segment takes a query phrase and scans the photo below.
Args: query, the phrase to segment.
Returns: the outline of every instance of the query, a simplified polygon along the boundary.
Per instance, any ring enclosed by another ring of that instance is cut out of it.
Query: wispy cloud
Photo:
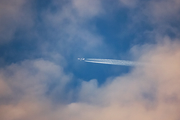
[[[16,32],[18,31],[16,30],[22,28],[25,29],[32,27],[33,23],[33,15],[31,14],[32,10],[31,12],[29,1],[21,0],[14,1],[12,0],[8,1],[4,0],[1,0],[0,3],[0,27],[1,25],[0,32],[0,44],[3,44],[13,40]]]
[[[103,38],[102,34],[97,33],[97,26],[91,23],[95,18],[106,14],[105,3],[100,0],[74,0],[66,2],[59,0],[52,0],[39,14],[34,8],[33,2],[21,0],[15,1],[11,0],[9,1],[1,0],[0,9],[0,35],[1,45],[10,43],[14,40],[19,40],[22,46],[27,42],[35,44],[37,51],[28,51],[28,55],[20,54],[20,56],[29,56],[25,59],[18,61],[9,63],[0,68],[0,120],[47,120],[51,119],[56,120],[105,120],[114,119],[112,120],[127,119],[132,120],[137,119],[150,120],[154,119],[161,120],[176,120],[180,119],[179,113],[180,109],[180,90],[179,86],[180,82],[180,45],[178,36],[179,32],[178,27],[173,27],[168,21],[175,21],[179,20],[178,14],[179,8],[179,2],[176,0],[171,1],[167,0],[163,1],[148,1],[144,2],[128,0],[129,1],[119,0],[120,8],[126,6],[130,13],[128,15],[131,20],[128,25],[124,30],[128,35],[132,32],[137,33],[139,37],[132,38],[133,43],[140,37],[145,36],[156,43],[150,44],[146,43],[132,44],[131,52],[135,55],[138,63],[144,62],[153,63],[153,66],[136,66],[129,72],[120,76],[111,76],[105,79],[105,84],[99,84],[97,79],[88,80],[84,80],[75,76],[75,72],[71,72],[67,66],[71,66],[71,58],[86,54],[97,55],[97,54],[106,55],[112,51],[107,49],[108,44]],[[166,30],[173,29],[176,35],[173,39],[164,32],[160,31],[163,27]],[[17,28],[27,29],[28,33],[20,39],[15,37],[21,29]],[[152,30],[146,29],[138,31],[144,24],[139,24],[143,21],[152,27]],[[11,44],[7,49],[12,52],[13,56],[16,51],[11,50]],[[21,53],[21,48],[16,54]],[[140,9],[137,7],[146,5]],[[3,54],[9,54],[6,50]],[[162,27],[166,22],[167,26]],[[15,46],[17,50],[20,46]],[[145,34],[150,31],[151,34]],[[167,9],[163,8],[167,5]],[[103,47],[103,51],[99,49]]]

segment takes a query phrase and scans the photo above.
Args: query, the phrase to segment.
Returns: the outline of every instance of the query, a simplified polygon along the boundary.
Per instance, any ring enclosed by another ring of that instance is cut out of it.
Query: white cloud
[[[85,92],[84,98],[87,99],[88,97],[85,95],[89,95],[89,99],[92,101],[87,103],[86,104],[87,100],[82,103],[72,104],[72,110],[75,106],[77,111],[79,109],[78,116],[73,119],[91,119],[95,120],[101,119],[105,120],[112,119],[118,120],[119,119],[131,119],[129,120],[138,119],[143,119],[148,120],[155,119],[159,119],[170,120],[168,119],[176,120],[180,118],[178,114],[180,109],[179,105],[180,101],[180,91],[179,87],[180,81],[179,82],[180,76],[180,68],[178,67],[180,64],[179,59],[180,61],[180,51],[179,47],[180,43],[176,42],[174,43],[168,42],[166,43],[157,45],[157,46],[151,45],[147,48],[151,48],[147,51],[149,52],[144,53],[141,60],[144,61],[148,61],[153,65],[149,66],[144,66],[135,68],[132,72],[126,75],[118,77],[112,80],[112,82],[105,85],[97,89],[93,83],[96,81],[90,81],[89,83],[83,84],[82,94]],[[140,50],[147,49],[145,48]],[[83,113],[81,110],[82,107]],[[96,88],[92,89],[89,88]],[[93,91],[96,90],[96,92]]]
[[[123,119],[131,119],[129,120],[137,119],[152,120],[150,119],[176,120],[180,118],[178,113],[180,109],[179,105],[180,103],[180,90],[179,86],[180,82],[180,67],[180,55],[179,42],[173,42],[168,41],[157,45],[144,45],[144,47],[140,47],[140,51],[145,51],[138,62],[145,61],[153,64],[149,66],[141,66],[134,68],[130,73],[114,78],[110,78],[104,85],[98,86],[97,80],[92,80],[88,82],[82,81],[81,87],[78,93],[74,92],[78,98],[76,102],[68,104],[61,103],[53,103],[52,96],[58,96],[52,92],[49,99],[45,94],[48,89],[46,84],[54,78],[59,80],[61,85],[57,86],[63,88],[71,78],[63,73],[62,68],[51,62],[42,60],[25,61],[19,64],[13,64],[1,70],[1,82],[4,87],[1,88],[0,97],[2,99],[6,99],[6,102],[0,102],[0,119],[3,120],[24,120],[22,119],[31,120],[48,120],[50,119],[59,120],[57,119],[66,120],[72,119],[77,120],[107,120],[112,119],[116,120]],[[61,93],[64,89],[55,89]]]
[[[114,78],[110,78],[103,86],[98,86],[97,80],[82,81],[80,88],[75,88],[79,90],[79,91],[72,89],[67,92],[66,86],[72,79],[71,75],[64,74],[62,67],[50,61],[41,59],[31,60],[26,60],[20,63],[12,64],[0,69],[0,120],[47,120],[51,119],[56,120],[105,120],[114,119],[112,120],[127,119],[132,120],[137,119],[150,120],[154,119],[161,120],[176,120],[180,119],[179,113],[180,109],[180,90],[179,86],[180,82],[180,61],[180,42],[169,42],[168,38],[164,38],[167,42],[154,45],[145,45],[136,49],[132,49],[141,56],[139,62],[143,62],[145,61],[151,63],[151,66],[143,66],[134,68],[130,73]],[[48,29],[49,25],[53,30],[50,34],[52,36],[56,34],[58,36],[52,37],[52,41],[61,39],[59,42],[60,49],[65,53],[69,53],[67,49],[70,49],[79,43],[84,44],[84,50],[93,48],[94,46],[103,45],[101,37],[93,34],[93,32],[85,29],[86,20],[93,18],[102,13],[101,5],[100,1],[84,1],[78,0],[67,4],[60,10],[53,12],[51,10],[43,12],[44,23]],[[4,8],[0,7],[8,13],[0,12],[0,19],[7,15],[7,18],[13,14],[13,21],[20,21],[18,16],[22,16],[21,7],[25,4],[23,0],[16,4],[10,4],[5,1],[1,2],[9,7]],[[11,40],[15,30],[18,25],[12,28],[12,32],[5,34],[10,29],[6,25],[2,27],[2,31],[4,31],[2,40]],[[76,102],[64,104],[59,98],[59,102],[54,102],[53,98],[60,97],[66,97],[73,98],[74,94],[78,97]],[[163,9],[152,2],[151,10],[156,9],[160,10],[159,13],[166,17],[166,13],[173,13],[173,10],[162,11]],[[130,7],[135,4],[126,1],[122,0],[120,1]],[[62,57],[61,55],[56,53],[52,55],[56,60]],[[55,81],[55,86],[51,91],[50,84]],[[159,17],[152,11],[152,16]],[[49,50],[43,42],[44,49]],[[6,19],[1,24],[8,23],[10,22],[4,22]],[[164,4],[159,3],[162,7]],[[10,38],[6,38],[6,36],[10,36]],[[176,11],[178,8],[176,5]],[[73,10],[75,10],[75,15]]]
[[[100,46],[103,46],[104,44],[101,36],[96,33],[96,28],[95,26],[91,26],[87,23],[97,16],[102,14],[102,10],[101,2],[95,0],[91,1],[87,0],[71,0],[73,1],[64,4],[63,6],[59,4],[56,3],[60,2],[59,3],[62,1],[55,1],[55,5],[58,9],[52,12],[51,9],[52,5],[48,10],[43,12],[42,18],[44,18],[44,25],[48,28],[48,34],[51,38],[52,40],[57,42],[58,46],[59,45],[57,49],[61,51],[66,52],[67,55],[71,53],[72,49],[79,50],[91,51],[96,49]],[[73,45],[76,44],[75,46]],[[67,48],[68,48],[70,49],[66,49]]]

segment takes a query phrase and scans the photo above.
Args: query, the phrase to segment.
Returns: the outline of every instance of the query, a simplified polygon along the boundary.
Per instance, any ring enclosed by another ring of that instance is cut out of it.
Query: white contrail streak
[[[77,59],[82,60],[86,62],[94,63],[105,64],[116,65],[131,66],[139,65],[139,63],[131,61],[123,60],[108,59],[98,59],[86,58],[88,59],[83,58],[79,58]]]

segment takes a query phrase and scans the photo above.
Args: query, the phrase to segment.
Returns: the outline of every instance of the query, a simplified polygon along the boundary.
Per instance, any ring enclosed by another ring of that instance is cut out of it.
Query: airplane
[[[78,58],[78,60],[83,61],[86,59],[84,58]]]

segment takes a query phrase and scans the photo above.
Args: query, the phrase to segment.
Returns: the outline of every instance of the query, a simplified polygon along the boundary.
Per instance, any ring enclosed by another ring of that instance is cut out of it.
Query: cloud
[[[123,35],[121,31],[122,36],[124,35],[129,36],[129,34],[132,34],[136,36],[134,37],[133,38],[134,44],[145,43],[149,42],[150,43],[155,43],[161,40],[163,41],[162,37],[168,36],[171,38],[178,38],[178,40],[180,36],[179,31],[180,31],[178,22],[180,17],[179,14],[180,7],[179,2],[178,0],[158,0],[144,1],[138,0],[134,6],[132,7],[128,7],[128,11],[129,13],[127,14],[130,19],[128,20],[130,20],[127,26],[124,30],[123,29]],[[129,2],[127,3],[132,3],[130,2]]]
[[[30,8],[28,1],[22,0],[12,1],[14,0],[5,1],[7,0],[1,0],[0,3],[0,27],[1,25],[0,32],[0,44],[3,44],[13,40],[16,32],[18,28],[22,28],[23,25],[24,29],[31,27],[33,24],[32,20],[33,18],[33,17],[29,8]]]
[[[158,23],[164,21],[171,21],[178,20],[180,16],[179,16],[178,12],[179,14],[180,6],[180,2],[177,0],[161,0],[159,1],[150,1],[149,5],[148,6],[147,10],[149,10],[151,16],[152,16],[151,20],[152,19],[156,21],[158,21]]]
[[[137,6],[138,0],[119,0],[119,1],[121,5],[121,6],[125,6],[131,8],[133,8]]]
[[[58,100],[60,100],[60,96],[62,97],[61,93],[63,93],[63,90],[70,79],[70,77],[64,74],[62,68],[59,66],[49,61],[46,61],[42,59],[39,59],[35,60],[27,60],[20,63],[10,65],[3,69],[1,69],[0,80],[1,85],[0,94],[0,100],[1,98],[0,107],[1,114],[0,115],[0,119],[4,120],[29,119],[29,120],[34,118],[38,120],[39,114],[41,118],[44,113],[44,112],[48,111],[49,113],[49,105],[51,105],[51,101],[49,101],[54,99],[48,94],[50,93],[53,95],[57,95],[56,90],[56,89],[60,90],[58,92]],[[56,81],[56,84],[53,89],[49,89],[49,87],[53,87],[50,85]]]
[[[76,10],[77,10],[79,16],[84,17],[91,17],[96,16],[102,13],[103,11],[102,7],[101,0],[73,0],[72,2],[73,6],[75,9]]]
[[[2,101],[0,103],[0,120],[24,120],[22,119],[30,120],[34,119],[43,120],[53,119],[70,120],[68,119],[81,120],[87,119],[96,120],[105,120],[112,119],[116,120],[123,119],[140,119],[149,120],[153,119],[176,120],[180,118],[179,114],[180,94],[179,83],[180,85],[180,67],[180,55],[179,42],[171,42],[168,39],[166,42],[155,45],[145,45],[140,48],[143,52],[139,61],[147,61],[153,65],[149,66],[143,66],[135,67],[131,72],[119,77],[108,79],[105,84],[98,86],[97,80],[92,80],[88,82],[82,81],[80,88],[71,94],[67,93],[68,94],[60,94],[68,83],[72,78],[64,73],[61,67],[49,61],[46,61],[42,59],[27,61],[22,62],[17,64],[13,64],[1,70],[1,88],[0,97]],[[76,102],[67,103],[59,102],[53,102],[55,98],[61,101],[58,97],[60,96],[64,97],[75,94],[76,94],[77,98]],[[58,81],[57,86],[47,94],[48,87],[53,80]],[[71,91],[76,89],[72,89]]]
[[[180,44],[178,39],[171,39],[167,37],[156,38],[159,43],[153,45],[147,44],[140,46],[134,46],[131,51],[140,58],[137,62],[149,62],[149,66],[135,66],[132,71],[124,75],[106,79],[104,84],[99,85],[98,80],[94,79],[87,81],[77,79],[73,77],[73,73],[67,73],[64,63],[69,64],[64,56],[72,56],[72,54],[81,54],[81,52],[91,51],[91,53],[96,54],[100,46],[105,46],[102,37],[96,33],[95,27],[89,23],[92,19],[100,15],[104,12],[102,6],[102,1],[76,0],[61,5],[61,1],[53,0],[46,10],[42,10],[39,16],[41,19],[32,31],[35,29],[40,29],[42,33],[37,30],[33,32],[36,36],[34,36],[38,42],[38,46],[43,52],[38,54],[46,54],[46,57],[39,59],[24,60],[1,67],[0,72],[0,120],[47,120],[51,119],[56,120],[105,120],[114,119],[112,120],[127,119],[132,120],[137,119],[150,120],[155,119],[172,120],[176,120],[180,119],[179,113],[180,109],[180,90],[179,86],[180,82],[180,61]],[[2,42],[12,40],[17,28],[23,26],[25,21],[31,26],[34,22],[25,20],[29,18],[26,14],[31,12],[24,8],[28,3],[22,0],[15,2],[11,0],[8,2],[3,0],[0,9],[1,29],[1,38]],[[150,18],[158,24],[162,24],[159,21],[169,17],[172,12],[179,10],[178,6],[179,2],[173,0],[172,4],[168,1],[148,2],[147,9],[151,10],[145,14]],[[134,9],[137,3],[130,0],[127,1],[121,0],[122,4]],[[164,10],[162,6],[168,6],[170,9]],[[74,81],[79,85],[71,87]],[[172,9],[168,5],[177,7]],[[101,54],[107,53],[104,50]],[[155,8],[158,12],[153,11]],[[32,33],[30,32],[29,37]]]
[[[180,118],[178,114],[180,107],[179,108],[180,101],[179,86],[180,82],[179,66],[180,55],[179,42],[173,43],[169,42],[157,45],[148,45],[142,50],[146,50],[146,48],[151,48],[142,55],[142,59],[139,61],[148,61],[154,65],[148,66],[136,67],[131,73],[112,79],[103,86],[97,88],[97,84],[95,80],[93,80],[88,83],[82,83],[82,91],[81,95],[85,96],[81,103],[72,104],[72,107],[76,107],[77,109],[81,108],[84,110],[79,112],[80,115],[77,117],[84,117],[81,119],[94,119],[92,120],[101,119],[116,119],[114,120],[123,119],[131,119],[129,120],[138,119],[143,119],[147,120],[156,119],[161,119],[170,120],[168,119],[176,120]],[[96,90],[96,92],[93,91]]]
[[[137,16],[141,18],[143,17],[143,20],[149,21],[147,22],[152,25],[154,29],[157,34],[166,34],[167,36],[168,32],[170,32],[176,35],[180,35],[175,31],[179,31],[178,22],[180,19],[179,10],[180,12],[180,2],[177,0],[161,0],[157,1],[155,0],[151,0],[153,1],[148,1],[142,4],[141,10],[137,12],[141,13],[141,14]]]
[[[86,0],[85,2],[80,1],[72,0],[65,2],[61,0],[53,0],[46,6],[41,6],[38,2],[32,1],[19,0],[15,2],[11,0],[9,1],[2,0],[0,10],[0,26],[1,24],[0,33],[0,45],[11,46],[12,47],[6,47],[4,48],[16,49],[12,51],[18,51],[18,49],[24,48],[26,49],[21,51],[28,51],[28,55],[21,54],[21,58],[24,59],[32,58],[36,56],[46,57],[48,59],[56,59],[56,63],[58,63],[57,59],[62,56],[65,58],[64,56],[68,57],[72,56],[76,57],[78,56],[82,56],[86,53],[90,52],[93,53],[100,54],[100,52],[96,52],[102,47],[105,46],[102,37],[96,33],[96,29],[94,25],[89,25],[89,21],[101,14],[103,10],[100,1],[90,1]],[[24,47],[16,47],[16,44],[12,43],[18,41],[19,44],[27,45]],[[25,47],[29,48],[33,46],[33,52]],[[10,54],[2,54],[6,57]],[[1,50],[4,52],[9,50],[5,50]],[[6,60],[6,58],[1,59]]]
[[[103,12],[102,6],[101,5],[101,1],[91,0],[92,1],[86,0],[73,0],[65,3],[61,1],[53,0],[51,4],[41,13],[42,22],[40,24],[43,29],[43,33],[44,31],[46,33],[46,37],[41,36],[38,32],[37,34],[43,38],[43,42],[45,38],[46,43],[41,44],[43,50],[42,51],[52,50],[56,47],[56,51],[52,51],[50,52],[55,52],[59,51],[59,52],[62,56],[64,55],[69,56],[72,54],[76,53],[75,55],[79,56],[83,56],[84,52],[88,52],[97,53],[98,49],[104,46],[103,40],[101,35],[97,34],[96,27],[94,24],[90,25],[90,22],[98,16],[100,16]]]

